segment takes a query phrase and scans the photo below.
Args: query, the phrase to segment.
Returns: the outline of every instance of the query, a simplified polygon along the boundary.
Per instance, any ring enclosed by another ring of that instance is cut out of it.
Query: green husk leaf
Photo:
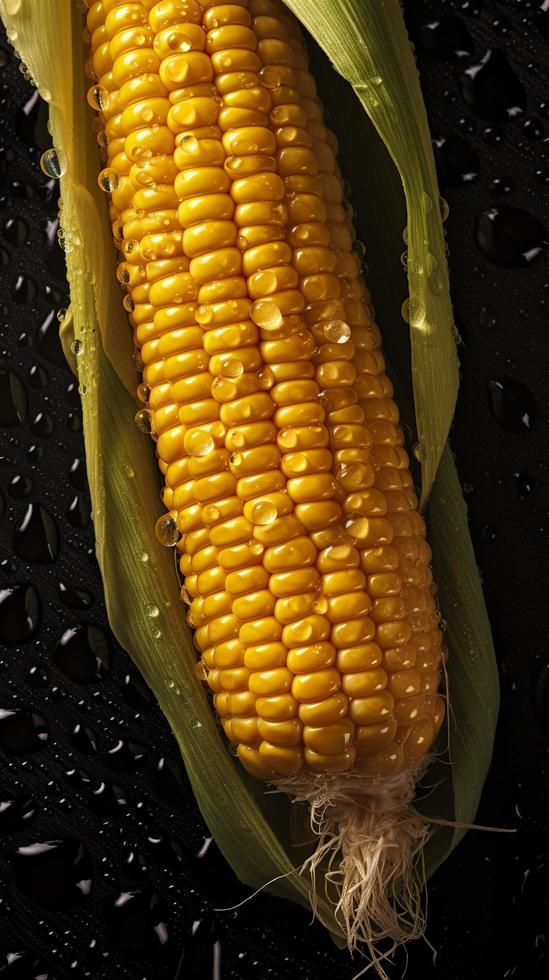
[[[153,451],[134,425],[136,375],[131,362],[131,337],[114,273],[114,256],[105,201],[97,186],[98,155],[85,96],[83,22],[79,4],[70,0],[42,0],[11,12],[9,0],[0,0],[0,11],[17,49],[43,91],[51,93],[50,124],[54,145],[67,157],[67,173],[61,178],[63,228],[72,248],[67,253],[72,319],[65,319],[63,343],[81,383],[87,460],[97,547],[111,626],[153,690],[177,738],[199,806],[217,842],[239,877],[254,888],[269,884],[272,893],[309,905],[307,882],[291,871],[306,855],[290,841],[300,837],[299,826],[290,833],[290,818],[299,825],[299,816],[280,795],[266,795],[264,785],[246,776],[229,754],[201,684],[194,676],[195,653],[178,598],[173,554],[160,547],[152,530],[161,510],[158,500],[159,481]],[[443,818],[472,821],[490,757],[497,706],[497,684],[491,640],[461,492],[446,439],[454,408],[457,372],[438,194],[423,103],[398,1],[329,0],[286,0],[360,97],[366,116],[347,85],[341,114],[353,118],[354,152],[361,157],[361,173],[376,174],[374,190],[358,189],[379,245],[371,264],[371,282],[380,320],[406,400],[402,350],[408,347],[407,327],[395,313],[393,298],[398,295],[400,238],[404,203],[407,209],[410,295],[416,303],[411,329],[412,377],[417,429],[424,452],[422,462],[423,500],[430,494],[429,521],[442,609],[447,622],[452,709],[450,743],[453,766],[442,769],[442,783],[429,799],[430,811]],[[431,872],[459,841],[460,830],[437,832],[426,857]],[[337,938],[342,935],[319,885],[318,916]],[[81,353],[74,357],[73,339],[82,343]]]

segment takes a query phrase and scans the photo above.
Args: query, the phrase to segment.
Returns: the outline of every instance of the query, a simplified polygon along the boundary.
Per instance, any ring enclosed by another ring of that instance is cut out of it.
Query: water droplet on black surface
[[[93,812],[100,816],[106,816],[114,814],[121,808],[127,806],[127,797],[123,788],[117,785],[107,783],[100,779],[93,777],[83,770],[72,769],[65,772],[65,780],[71,786],[84,793],[86,800],[86,806]]]
[[[501,49],[488,49],[479,61],[465,70],[460,79],[461,92],[465,101],[475,113],[485,119],[502,122],[506,122],[525,112],[527,101],[526,91],[508,60],[507,56]]]
[[[38,288],[34,279],[27,275],[20,274],[15,281],[12,292],[12,299],[19,303],[26,305],[32,305],[38,294]]]
[[[24,105],[16,115],[15,128],[18,136],[28,147],[30,152],[44,151],[51,145],[51,137],[47,128],[49,113],[47,104],[40,97],[38,91],[34,90]]]
[[[38,335],[38,348],[40,352],[46,359],[59,366],[66,366],[66,362],[59,337],[59,323],[55,311],[51,310],[43,321],[39,328]]]
[[[178,973],[177,980],[181,980],[185,977],[202,977],[214,980],[221,980],[221,946],[218,936],[216,921],[213,915],[209,913],[193,923],[191,934],[186,943],[185,955],[182,964],[182,971]]]
[[[0,967],[0,977],[3,980],[55,980],[47,965],[43,959],[33,952],[21,951],[14,951],[6,954],[5,961]]]
[[[0,168],[4,171],[15,161],[16,157],[14,149],[10,146],[2,145],[0,148]]]
[[[442,59],[460,59],[475,52],[472,38],[466,25],[460,17],[448,12],[435,20],[422,24],[414,37],[421,49],[427,53]]]
[[[549,164],[535,169],[534,174],[537,180],[544,184],[549,183]]]
[[[546,0],[538,0],[538,9],[534,18],[534,23],[546,40],[549,40],[549,5]]]
[[[2,233],[5,239],[11,244],[17,247],[25,245],[28,239],[29,229],[26,221],[18,217],[8,218],[4,224],[2,229]]]
[[[20,846],[13,855],[16,885],[30,899],[45,907],[56,909],[68,908],[83,901],[91,892],[93,877],[93,869],[91,861],[82,842],[72,839],[39,842]]]
[[[62,582],[58,583],[58,596],[61,601],[68,608],[78,610],[84,610],[89,609],[92,605],[94,600],[92,595],[87,589],[72,587]]]
[[[46,387],[49,382],[49,378],[45,369],[40,365],[33,365],[30,369],[28,374],[29,382],[33,388],[40,389]],[[29,337],[29,339],[32,345],[32,338]]]
[[[71,501],[66,513],[67,520],[75,527],[80,528],[84,528],[89,525],[91,516],[91,505],[88,497],[78,493]]]
[[[112,656],[106,636],[99,628],[93,625],[78,625],[65,631],[58,643],[53,654],[54,661],[57,665],[71,680],[84,683],[93,681],[110,671]]]
[[[24,425],[27,417],[27,392],[23,383],[17,374],[11,370],[0,372],[0,426],[15,426]]]
[[[122,771],[135,768],[144,758],[148,750],[145,746],[119,738],[107,751],[105,759],[109,767],[118,771]]]
[[[175,755],[171,755],[161,758],[158,763],[155,783],[158,794],[167,802],[172,805],[177,805],[188,799],[192,793],[186,770],[180,757]]]
[[[161,836],[155,837],[149,836],[147,840],[153,858],[160,867],[179,872],[187,866],[185,851],[181,842],[175,839],[166,838]]]
[[[0,245],[0,267],[4,268],[8,266],[10,262],[10,254],[7,249]]]
[[[155,701],[154,695],[142,677],[136,673],[127,673],[124,678],[123,696],[129,705],[137,710],[145,709],[151,706]]]
[[[476,231],[476,240],[480,249],[492,262],[503,267],[516,268],[527,267],[540,256],[549,243],[546,230],[537,217],[524,209],[505,205],[482,212],[477,220]]]
[[[544,127],[542,121],[537,117],[533,116],[524,120],[522,126],[522,130],[524,134],[529,140],[536,141],[542,138],[544,134]]]
[[[524,500],[534,493],[539,482],[538,478],[529,474],[527,470],[522,469],[514,474],[514,487],[516,495],[519,499]]]
[[[471,183],[476,180],[480,171],[480,160],[473,148],[461,137],[453,133],[433,139],[433,144],[438,173],[441,186],[446,187],[455,187]]]
[[[41,607],[40,598],[34,586],[30,585],[20,585],[0,590],[0,642],[8,644],[16,644],[25,642],[34,636],[38,628],[41,614]]]
[[[500,195],[507,195],[513,192],[515,186],[513,178],[509,176],[502,177],[494,177],[488,185],[491,192]]]
[[[40,564],[55,562],[59,552],[59,535],[56,523],[44,506],[32,502],[28,506],[23,520],[14,533],[14,548],[19,556],[29,562]]]
[[[28,794],[14,795],[12,791],[8,791],[4,789],[0,789],[0,834],[8,834],[22,830],[29,824],[36,813],[37,806],[35,800]],[[0,969],[0,978],[3,972]]]
[[[105,922],[113,943],[118,949],[135,958],[142,956],[154,956],[162,946],[166,945],[169,937],[166,911],[162,899],[150,889],[121,892],[105,913]],[[203,974],[187,974],[193,976],[199,977]]]
[[[78,412],[70,412],[67,416],[67,428],[72,432],[76,432],[80,431],[82,426],[81,417]]]
[[[525,384],[508,377],[504,377],[488,382],[488,391],[491,410],[494,417],[502,430],[509,433],[525,433],[531,431],[535,422],[536,408],[536,402],[530,390]]]
[[[69,473],[69,479],[76,489],[84,491],[88,489],[88,484],[85,460],[82,458],[76,458],[72,461]]]
[[[501,128],[497,126],[490,126],[484,128],[481,133],[482,137],[488,144],[497,145],[505,139],[505,131]]]
[[[35,417],[30,427],[31,432],[38,437],[45,438],[51,435],[55,430],[55,421],[49,413],[43,412],[39,412]]]
[[[65,398],[67,402],[75,407],[80,407],[81,403],[80,397],[78,389],[78,383],[75,381],[70,381],[65,390]]]
[[[0,749],[10,755],[15,755],[37,751],[48,741],[48,728],[46,720],[40,715],[28,709],[13,710],[5,708],[0,710]]]
[[[487,329],[491,329],[495,327],[497,323],[497,317],[490,307],[486,306],[482,306],[479,312],[478,319],[481,326]]]
[[[97,746],[94,732],[90,728],[85,725],[78,723],[75,726],[71,734],[71,741],[75,748],[82,754],[88,755],[91,754],[97,754]]]
[[[36,464],[42,460],[43,460],[45,454],[42,446],[36,445],[31,445],[28,450],[27,456],[29,460],[34,464]]]
[[[36,665],[31,667],[27,675],[27,683],[36,688],[44,688],[48,686],[50,679],[49,673],[43,665]]]

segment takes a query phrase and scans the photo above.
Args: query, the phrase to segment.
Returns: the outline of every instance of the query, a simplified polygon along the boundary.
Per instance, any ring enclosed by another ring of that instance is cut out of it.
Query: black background
[[[298,907],[261,895],[233,913],[213,910],[238,903],[247,893],[224,863],[198,813],[169,729],[145,685],[109,631],[93,545],[77,388],[56,340],[57,313],[69,305],[62,253],[56,240],[57,187],[40,172],[39,157],[51,145],[46,114],[4,38],[0,42],[0,509],[0,971],[1,979],[77,977],[147,980],[259,978],[350,980],[357,968]],[[461,391],[451,439],[469,509],[471,529],[494,634],[502,688],[502,705],[495,754],[477,821],[519,828],[515,836],[471,832],[429,885],[429,939],[437,954],[422,943],[409,947],[408,978],[545,978],[549,919],[547,860],[549,692],[545,563],[549,533],[547,455],[548,356],[549,98],[547,75],[549,16],[537,2],[409,2],[406,9],[437,153],[441,189],[451,208],[446,225],[456,322],[460,333]],[[488,49],[491,55],[472,87],[466,69],[480,64]],[[517,269],[517,255],[535,245],[536,258]],[[496,237],[478,247],[478,222]],[[401,977],[407,958],[398,955],[390,976]],[[56,841],[48,851],[28,847]],[[85,666],[77,677],[74,659]],[[509,118],[508,105],[521,110]]]

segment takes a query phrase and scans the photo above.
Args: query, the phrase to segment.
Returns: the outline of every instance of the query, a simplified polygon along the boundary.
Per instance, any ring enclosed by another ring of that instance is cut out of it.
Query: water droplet
[[[422,24],[419,29],[414,35],[414,39],[422,50],[429,54],[438,58],[455,60],[466,57],[474,52],[474,46],[472,38],[466,25],[460,17],[452,13],[446,13],[435,20]]]
[[[461,137],[454,133],[450,133],[433,139],[433,144],[439,179],[442,186],[447,187],[455,187],[474,182],[478,177],[480,170],[480,160],[475,150]]]
[[[37,805],[33,797],[25,793],[16,795],[13,791],[0,790],[0,834],[9,834],[24,830],[36,815]],[[0,977],[4,969],[0,968]],[[10,976],[9,970],[6,976]]]
[[[501,266],[511,268],[528,267],[546,248],[549,243],[546,230],[537,217],[521,208],[502,205],[483,212],[476,221],[476,240],[481,251],[494,263]]]
[[[273,502],[266,500],[262,500],[253,504],[251,511],[251,522],[257,525],[267,525],[272,523],[277,517],[277,508]]]
[[[2,228],[2,233],[5,239],[11,244],[17,247],[22,247],[28,242],[29,230],[28,224],[22,218],[16,217],[14,218],[8,218],[5,222]]]
[[[155,533],[158,540],[164,547],[174,547],[179,539],[179,533],[175,517],[171,514],[165,514],[160,517],[156,523],[155,528]]]
[[[351,331],[348,324],[341,320],[328,320],[323,323],[322,326],[323,333],[327,340],[332,343],[341,344],[345,343],[350,339]]]
[[[60,341],[59,334],[59,326],[54,310],[51,310],[41,324],[38,333],[38,350],[45,358],[58,366],[66,367],[66,362]]]
[[[54,661],[60,670],[72,680],[81,683],[92,682],[110,670],[112,659],[111,651],[105,634],[97,627],[93,625],[78,625],[64,631],[53,653]]]
[[[133,671],[125,675],[123,683],[123,694],[125,699],[129,705],[137,710],[142,710],[151,706],[155,701],[154,696],[146,683],[140,675]]]
[[[0,708],[0,749],[9,755],[16,755],[34,752],[42,748],[48,740],[48,726],[46,720],[37,713],[25,708],[14,710]]]
[[[279,330],[283,325],[283,318],[279,307],[271,301],[267,300],[256,300],[251,307],[251,319],[261,328],[267,330]]]
[[[92,605],[94,600],[92,595],[87,589],[71,586],[59,581],[58,586],[58,596],[60,600],[67,608],[77,610],[88,610]]]
[[[112,168],[107,167],[100,172],[98,178],[98,184],[101,190],[107,193],[113,193],[119,187],[119,177],[117,172]]]
[[[137,397],[143,404],[147,404],[149,402],[151,391],[151,389],[149,385],[143,382],[138,386],[137,391]]]
[[[105,910],[104,917],[112,942],[118,949],[134,958],[154,956],[158,949],[167,943],[169,937],[167,912],[160,897],[150,889],[121,892],[113,903]]]
[[[32,502],[28,506],[23,520],[16,530],[14,536],[14,549],[20,557],[29,562],[39,564],[54,562],[58,556],[59,548],[59,533],[56,523],[44,506]]]
[[[90,893],[93,879],[93,867],[84,845],[75,839],[65,839],[39,842],[18,847],[14,855],[14,868],[16,884],[25,895],[33,901],[48,908],[57,909],[69,908],[82,902]]]
[[[502,430],[509,433],[523,433],[531,431],[535,423],[536,409],[536,402],[530,390],[525,384],[508,377],[504,377],[488,382],[488,390],[490,406],[494,417]]]
[[[38,288],[34,279],[26,275],[18,275],[13,288],[12,297],[16,302],[26,305],[32,305],[36,299],[38,292]]]
[[[417,460],[421,462],[425,459],[425,452],[424,448],[421,443],[415,443],[412,448],[412,452],[414,456]]]
[[[155,787],[159,796],[171,806],[178,806],[192,798],[192,792],[185,768],[179,755],[170,755],[159,758],[155,781]]]
[[[462,95],[465,101],[477,115],[489,120],[506,122],[525,111],[527,99],[526,91],[508,60],[507,55],[500,49],[489,49],[477,63],[467,68],[461,77],[460,82]]]
[[[492,329],[497,323],[497,319],[495,313],[487,306],[482,306],[479,312],[478,319],[481,326],[487,329]]]
[[[544,135],[544,126],[542,121],[536,116],[532,116],[526,119],[525,119],[522,125],[522,130],[524,134],[529,140],[534,141],[541,139]]]
[[[40,159],[40,166],[43,172],[50,178],[59,179],[67,172],[68,163],[66,157],[62,151],[58,151],[52,147],[44,152]]]
[[[401,311],[403,319],[415,328],[420,328],[424,325],[426,314],[426,310],[424,302],[418,297],[411,297],[406,299],[402,305]]]
[[[147,434],[151,434],[153,430],[153,419],[152,412],[147,409],[141,409],[134,415],[134,421],[139,431]]]
[[[239,360],[230,358],[222,362],[221,367],[221,376],[228,378],[236,378],[241,376],[244,371],[244,364]]]
[[[98,753],[95,734],[90,728],[85,725],[79,723],[75,725],[71,734],[71,741],[74,746],[81,754],[88,755],[94,755]]]
[[[269,390],[275,383],[276,379],[272,370],[269,366],[265,366],[260,369],[257,376],[261,390]]]
[[[11,645],[26,642],[36,634],[40,622],[41,612],[41,603],[38,593],[33,585],[19,585],[0,590],[0,641]]]
[[[31,493],[33,488],[33,483],[29,476],[22,475],[15,475],[12,479],[9,485],[9,492],[13,499],[23,499]]]
[[[77,457],[78,458],[73,459],[69,472],[69,480],[76,489],[84,491],[88,489],[87,473],[86,472],[85,460]]]
[[[75,527],[80,528],[84,528],[89,525],[91,518],[91,504],[87,495],[77,494],[72,499],[66,512],[67,520]]]
[[[27,416],[27,391],[22,381],[14,371],[0,372],[0,425],[5,427],[25,425]]]
[[[192,456],[204,456],[212,452],[215,447],[214,441],[211,435],[207,430],[201,429],[193,429],[185,433],[183,443],[185,452]]]
[[[98,111],[104,111],[108,109],[109,99],[109,93],[107,89],[99,85],[92,85],[87,92],[87,100],[90,107]]]
[[[43,412],[39,412],[33,420],[30,426],[30,430],[32,434],[43,438],[50,436],[55,430],[55,421],[49,413]]]
[[[38,91],[34,90],[16,116],[16,131],[18,135],[28,148],[29,155],[34,155],[36,151],[46,151],[51,143],[51,136],[48,130],[48,122],[49,114],[47,104],[41,99]]]
[[[40,365],[34,365],[30,368],[28,377],[30,385],[34,388],[39,389],[47,387],[49,383],[49,377],[45,369]]]
[[[502,195],[507,195],[513,192],[515,185],[513,178],[509,176],[505,176],[501,177],[494,177],[490,182],[488,186],[490,191],[495,194]]]

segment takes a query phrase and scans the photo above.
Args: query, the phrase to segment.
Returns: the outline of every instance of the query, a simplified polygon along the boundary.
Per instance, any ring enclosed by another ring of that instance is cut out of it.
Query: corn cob
[[[425,534],[370,296],[361,274],[362,245],[357,241],[336,158],[337,140],[326,127],[299,28],[282,3],[271,0],[238,0],[221,6],[208,0],[101,0],[88,6],[87,24],[91,39],[89,103],[99,112],[95,124],[104,164],[98,183],[108,193],[115,244],[122,256],[117,271],[142,365],[137,424],[155,438],[167,512],[156,529],[162,543],[177,545],[184,582],[182,591],[200,657],[198,672],[208,684],[224,730],[246,770],[311,802],[313,817],[322,800],[338,803],[341,786],[352,800],[371,799],[381,788],[408,804],[419,769],[444,720],[444,703],[439,694],[442,638]],[[360,937],[371,945],[372,931],[353,920],[355,898],[339,902],[352,945]],[[397,915],[373,908],[379,934],[402,938],[404,928]],[[356,811],[337,810],[336,846],[352,850],[340,827],[356,832]],[[404,857],[425,837],[424,823],[413,817]],[[332,833],[324,825],[322,845]]]

